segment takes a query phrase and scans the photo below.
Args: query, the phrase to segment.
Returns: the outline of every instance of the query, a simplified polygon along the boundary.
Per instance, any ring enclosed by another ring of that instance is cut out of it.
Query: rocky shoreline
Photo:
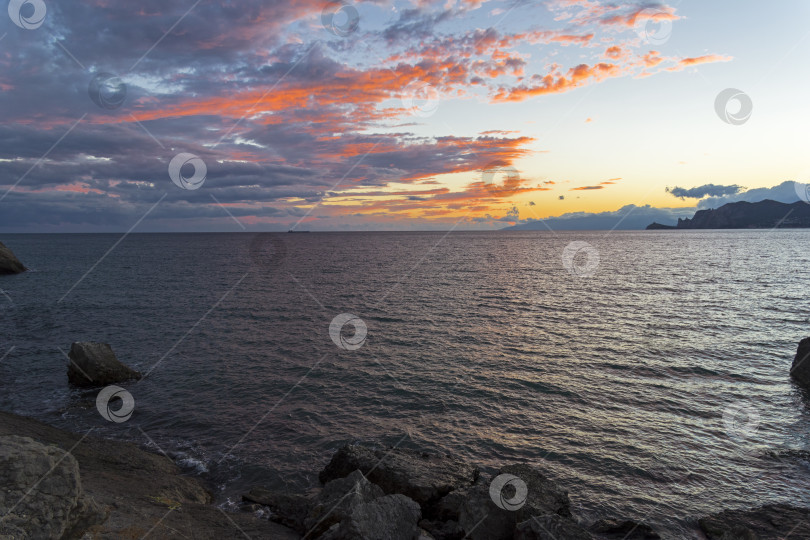
[[[227,512],[212,504],[212,495],[198,479],[186,476],[168,457],[125,443],[64,431],[25,417],[0,411],[0,538],[16,539],[49,537],[70,539],[165,538],[227,539],[232,538],[412,540],[526,540],[651,539],[673,537],[673,533],[621,518],[582,524],[572,513],[568,493],[533,464],[505,465],[491,478],[474,465],[449,456],[431,455],[397,448],[377,449],[351,444],[339,449],[318,476],[324,488],[312,496],[270,491],[258,486],[245,495],[240,512]],[[771,505],[749,510],[729,510],[699,519],[698,525],[709,540],[799,538],[810,538],[810,509],[781,505]]]

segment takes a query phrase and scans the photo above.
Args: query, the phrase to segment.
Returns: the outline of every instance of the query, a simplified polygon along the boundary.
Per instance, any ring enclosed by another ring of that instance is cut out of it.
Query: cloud
[[[715,197],[720,197],[735,194],[745,189],[741,186],[737,185],[730,185],[726,186],[713,184],[708,184],[693,188],[682,188],[680,187],[666,188],[667,192],[681,199],[691,198],[700,199],[708,196]]]
[[[656,208],[649,205],[640,206],[632,205],[627,205],[617,210],[597,213],[578,212],[564,214],[560,216],[541,219],[530,219],[524,220],[512,228],[518,230],[636,230],[645,229],[650,223],[657,222],[667,224],[676,224],[678,218],[691,218],[694,214],[696,208]]]

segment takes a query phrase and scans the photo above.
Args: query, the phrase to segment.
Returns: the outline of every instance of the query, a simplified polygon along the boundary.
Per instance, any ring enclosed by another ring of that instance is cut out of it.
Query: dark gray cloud
[[[707,184],[693,188],[683,188],[679,187],[667,188],[667,192],[671,193],[674,196],[682,199],[691,198],[700,199],[706,197],[719,197],[736,194],[745,189],[741,186],[737,185],[725,185]]]

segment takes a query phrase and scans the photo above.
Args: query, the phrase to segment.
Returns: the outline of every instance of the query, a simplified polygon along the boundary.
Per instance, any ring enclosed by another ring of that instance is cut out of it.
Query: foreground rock
[[[141,378],[141,374],[118,361],[111,347],[107,343],[87,342],[74,342],[69,353],[68,379],[71,384],[82,387],[103,386]]]
[[[7,436],[0,438],[0,512],[3,518],[0,522],[0,537],[23,538],[80,538],[90,527],[105,522],[108,512],[83,494],[78,463],[73,456],[58,448],[46,446],[27,437]]]
[[[420,534],[420,530],[417,524],[421,516],[420,506],[414,500],[400,494],[382,496],[369,502],[358,505],[348,517],[333,527],[323,536],[321,540],[416,540]]]
[[[320,473],[319,478],[322,483],[347,476],[355,470],[359,470],[373,483],[381,487],[386,494],[403,494],[416,501],[423,507],[438,500],[454,490],[472,485],[480,473],[477,467],[450,457],[430,455],[401,449],[377,450],[357,445],[347,445],[338,450],[324,470]]]
[[[801,340],[798,346],[797,352],[791,368],[791,376],[804,385],[810,387],[810,337]]]
[[[247,513],[225,513],[211,504],[211,495],[197,480],[183,476],[177,466],[164,456],[144,451],[131,444],[99,439],[85,434],[79,435],[54,428],[31,419],[0,411],[0,436],[21,435],[39,441],[61,457],[68,449],[78,465],[85,500],[93,499],[100,508],[109,510],[109,516],[105,522],[91,527],[87,537],[96,540],[110,540],[124,538],[141,538],[148,534],[150,540],[185,538],[221,540],[252,538],[270,538],[284,540],[294,540],[301,537],[286,527],[253,516]],[[59,536],[40,535],[33,538],[59,538]],[[0,465],[0,475],[6,474],[6,465]],[[12,539],[26,538],[20,534],[11,534]],[[5,487],[7,481],[4,477],[0,482]],[[0,508],[0,516],[6,510]]]
[[[499,475],[507,474],[518,478],[527,488],[522,505],[504,508],[495,504],[491,491],[491,482],[479,483],[465,492],[461,498],[461,504],[458,510],[458,522],[471,540],[510,540],[513,536],[518,524],[535,517],[552,514],[571,519],[570,502],[567,492],[553,481],[549,479],[537,468],[524,464],[505,466],[499,471]],[[509,494],[506,487],[501,494],[502,498],[508,501],[517,496],[514,489]],[[458,495],[451,498],[458,499]]]
[[[602,538],[628,540],[656,540],[660,539],[660,535],[648,525],[630,520],[602,519],[593,524],[590,528],[591,531],[598,534]]]
[[[18,274],[27,271],[24,266],[9,248],[8,248],[0,241],[0,275]]]
[[[517,525],[514,540],[592,540],[593,536],[586,530],[571,520],[560,516],[556,514],[547,514],[542,516],[532,518],[524,522]]]
[[[793,507],[786,505],[769,505],[749,510],[728,510],[699,520],[699,526],[710,540],[728,540],[732,539],[751,540],[763,540],[788,538],[810,538],[810,509]]]

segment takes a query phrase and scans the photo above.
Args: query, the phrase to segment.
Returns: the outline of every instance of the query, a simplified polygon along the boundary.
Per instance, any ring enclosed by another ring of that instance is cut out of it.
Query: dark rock
[[[10,249],[5,246],[1,241],[0,243],[0,275],[18,274],[26,271],[27,270]]]
[[[342,520],[337,528],[331,530],[324,536],[322,540],[416,540],[421,536],[421,531],[417,524],[421,516],[420,506],[414,500],[400,494],[382,496],[370,502],[360,504],[354,508],[349,516]]]
[[[547,514],[539,516],[533,516],[528,520],[518,524],[515,531],[514,540],[592,540],[593,536],[586,530],[570,519],[561,516],[557,514]]]
[[[466,534],[464,530],[457,521],[453,520],[443,521],[435,521],[423,519],[423,520],[419,522],[419,526],[426,531],[436,540],[462,540]]]
[[[69,353],[70,362],[68,368],[68,379],[71,384],[82,387],[97,386],[105,386],[126,381],[132,379],[141,379],[141,374],[118,361],[111,347],[107,343],[85,342],[74,342]]]
[[[668,225],[660,224],[656,222],[653,222],[653,223],[647,226],[645,230],[663,230],[676,229],[677,227],[673,225]]]
[[[655,540],[660,539],[659,534],[648,525],[630,520],[606,519],[602,519],[593,524],[590,528],[592,532],[597,533],[606,538],[612,538],[632,540]]]
[[[369,482],[358,469],[343,478],[339,478],[328,482],[320,493],[311,502],[309,512],[304,522],[307,538],[317,538],[328,530],[333,525],[341,522],[350,516],[359,505],[372,501],[384,495],[382,489],[378,486]]]
[[[0,438],[0,512],[3,518],[0,522],[0,538],[81,538],[89,528],[102,523],[107,519],[109,513],[83,494],[79,473],[79,465],[73,456],[56,447],[46,446],[27,437],[8,436]]]
[[[798,346],[797,352],[791,368],[790,374],[799,382],[810,387],[810,337],[801,340]]]
[[[524,522],[532,517],[547,514],[556,514],[565,518],[571,518],[570,503],[567,492],[559,487],[555,482],[549,479],[536,468],[525,464],[505,466],[498,473],[513,475],[525,483],[527,490],[523,505],[513,510],[505,509],[496,505],[490,494],[491,483],[480,483],[467,491],[459,512],[459,522],[471,540],[511,540],[518,523]],[[507,495],[504,490],[503,495],[510,499],[514,494]]]
[[[436,501],[451,491],[473,484],[479,473],[477,467],[450,457],[438,456],[398,449],[383,451],[356,445],[346,445],[339,450],[319,476],[322,483],[345,476],[356,469],[362,471],[372,483],[379,485],[387,494],[404,494],[424,506]]]
[[[271,513],[269,519],[292,529],[303,535],[307,531],[304,523],[309,513],[310,501],[307,497],[273,492],[260,487],[255,487],[241,497],[244,501],[270,508]]]
[[[714,515],[702,518],[698,522],[700,527],[710,540],[761,540],[783,538],[810,538],[810,509],[778,504],[765,506],[749,510],[727,510]]]

